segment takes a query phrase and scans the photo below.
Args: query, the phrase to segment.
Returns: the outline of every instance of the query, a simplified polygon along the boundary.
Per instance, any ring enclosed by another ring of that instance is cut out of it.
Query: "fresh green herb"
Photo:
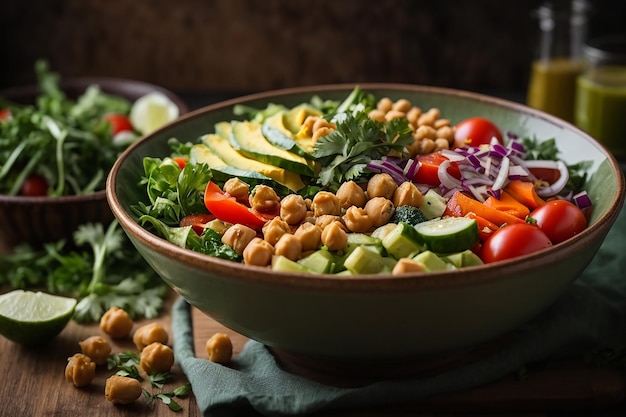
[[[526,149],[527,153],[526,160],[559,160],[559,151],[554,138],[539,142],[536,138],[523,138],[522,142]],[[580,162],[568,165],[567,166],[569,173],[569,180],[561,194],[566,194],[570,192],[575,193],[582,190],[587,180],[589,168],[592,166],[592,161],[580,161]]]
[[[139,221],[144,227],[149,224],[157,235],[177,245],[177,246],[224,259],[240,261],[241,257],[233,248],[221,242],[221,234],[210,228],[206,228],[201,236],[194,232],[191,226],[178,226],[172,227],[152,216],[144,215],[139,218]]]
[[[405,118],[394,119],[386,123],[379,122],[370,118],[363,108],[356,107],[354,111],[346,113],[338,113],[336,123],[338,128],[326,136],[320,137],[314,148],[314,156],[319,159],[322,167],[318,179],[320,185],[335,192],[343,182],[357,179],[365,174],[367,164],[372,160],[378,159],[392,152],[405,153],[405,147],[413,142],[410,126]]]
[[[75,233],[72,247],[63,241],[46,244],[41,250],[25,245],[17,247],[14,254],[0,255],[0,270],[5,271],[0,277],[0,284],[8,284],[13,288],[45,288],[51,293],[74,297],[79,299],[73,318],[79,322],[96,322],[113,305],[124,309],[133,317],[153,318],[158,315],[167,292],[167,287],[158,275],[150,268],[125,235],[115,220],[105,231],[101,224],[83,224]]]
[[[183,217],[190,214],[209,213],[204,205],[203,194],[207,184],[213,177],[207,164],[188,164],[181,170],[178,164],[170,158],[143,158],[145,176],[141,183],[146,185],[150,205],[140,204],[132,209],[140,215],[148,215],[159,219],[170,226],[178,225]]]
[[[136,353],[131,351],[127,351],[116,354],[109,355],[107,362],[107,370],[116,370],[115,375],[133,378],[141,382],[143,381],[138,369],[140,362],[140,356]],[[180,398],[185,398],[189,396],[191,392],[191,384],[187,382],[171,391],[155,393],[144,388],[142,390],[143,396],[147,405],[153,405],[155,399],[159,399],[163,404],[167,405],[170,410],[178,412],[184,409],[174,399],[175,397]],[[151,389],[162,389],[164,385],[175,380],[175,375],[170,372],[159,372],[152,374],[148,374],[150,382]]]
[[[113,143],[109,125],[102,117],[107,113],[128,114],[132,104],[123,98],[103,93],[98,86],[92,85],[75,101],[67,97],[59,87],[59,75],[49,71],[46,61],[38,61],[35,68],[42,93],[34,105],[21,105],[3,100],[3,105],[10,109],[11,117],[0,124],[0,194],[18,195],[23,183],[32,175],[39,175],[46,179],[49,196],[76,195],[85,194],[104,189],[107,173],[123,149]]]

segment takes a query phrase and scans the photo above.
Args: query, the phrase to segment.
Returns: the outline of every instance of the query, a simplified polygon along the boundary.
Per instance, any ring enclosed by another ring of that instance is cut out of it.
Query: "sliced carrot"
[[[500,227],[504,224],[524,223],[525,221],[504,211],[501,211],[488,206],[477,200],[464,194],[457,190],[450,198],[447,203],[444,215],[463,217],[469,213],[473,213],[478,216],[483,218]]]
[[[517,180],[513,180],[503,189],[515,199],[532,210],[546,203],[537,193],[533,183],[532,182]]]
[[[497,225],[482,217],[477,215],[473,212],[469,212],[464,216],[476,220],[478,225],[479,233],[479,239],[482,243],[495,232],[499,228]]]
[[[525,219],[530,213],[530,209],[525,205],[518,201],[505,191],[501,191],[499,199],[492,196],[488,197],[485,201],[484,204],[495,209],[506,212],[512,215],[521,219]]]

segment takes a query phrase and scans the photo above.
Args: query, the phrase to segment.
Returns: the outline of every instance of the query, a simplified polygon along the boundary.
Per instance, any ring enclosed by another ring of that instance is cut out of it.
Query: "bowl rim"
[[[228,278],[265,285],[270,285],[301,289],[311,288],[323,291],[330,290],[346,290],[363,292],[386,291],[400,291],[410,289],[431,290],[465,286],[478,285],[505,278],[527,268],[530,263],[540,266],[566,259],[571,251],[579,252],[595,240],[598,233],[606,235],[619,214],[624,203],[624,176],[616,159],[605,147],[585,132],[570,123],[536,109],[508,100],[479,93],[449,88],[409,84],[387,83],[342,83],[311,86],[292,87],[245,95],[216,103],[194,110],[156,131],[142,138],[126,149],[113,166],[107,179],[106,194],[111,210],[125,231],[148,249],[186,263],[195,269],[211,269],[216,273],[229,270]],[[356,86],[369,90],[410,91],[460,97],[505,107],[537,118],[544,119],[556,126],[575,130],[586,138],[604,154],[613,172],[617,173],[617,184],[618,192],[614,195],[607,211],[595,221],[593,229],[589,227],[571,239],[538,252],[512,259],[473,267],[468,269],[431,272],[426,274],[414,273],[395,275],[364,274],[347,278],[339,278],[333,275],[313,274],[275,271],[268,268],[247,265],[206,255],[182,248],[146,230],[123,209],[115,191],[119,170],[124,161],[139,147],[143,146],[154,136],[165,130],[213,111],[227,108],[237,104],[259,100],[277,99],[286,96],[309,93],[314,94],[337,91],[348,91]],[[484,273],[498,267],[500,274]]]
[[[189,107],[182,98],[172,91],[165,88],[148,82],[126,78],[105,76],[76,76],[59,79],[59,85],[60,89],[83,88],[96,84],[100,86],[104,91],[121,96],[125,86],[130,91],[134,90],[157,91],[162,93],[169,97],[178,107],[180,116],[189,113]],[[47,196],[27,196],[0,194],[0,203],[4,204],[27,205],[43,204],[54,205],[60,205],[68,203],[75,203],[81,201],[98,201],[106,199],[106,188],[87,194],[77,194],[51,197]],[[41,90],[37,84],[28,84],[9,87],[0,90],[0,97],[6,98],[37,95]]]

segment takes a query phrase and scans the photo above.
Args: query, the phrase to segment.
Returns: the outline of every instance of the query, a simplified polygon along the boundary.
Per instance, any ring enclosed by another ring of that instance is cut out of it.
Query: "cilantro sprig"
[[[365,169],[368,163],[391,153],[404,153],[406,146],[413,142],[410,127],[406,118],[394,119],[385,123],[374,120],[369,117],[363,106],[358,106],[352,111],[339,113],[334,117],[337,129],[329,134],[318,139],[313,154],[320,162],[322,167],[318,177],[318,184],[335,192],[343,182],[357,179],[368,174]]]
[[[46,244],[39,250],[26,245],[18,246],[12,254],[0,254],[0,270],[5,271],[0,276],[0,284],[7,284],[14,288],[44,288],[51,293],[71,296],[79,300],[74,313],[74,319],[79,322],[97,322],[110,307],[116,306],[124,309],[135,318],[154,318],[160,313],[167,290],[167,286],[138,253],[123,232],[115,220],[105,232],[103,224],[87,224],[80,226],[74,234],[74,242],[59,241]]]

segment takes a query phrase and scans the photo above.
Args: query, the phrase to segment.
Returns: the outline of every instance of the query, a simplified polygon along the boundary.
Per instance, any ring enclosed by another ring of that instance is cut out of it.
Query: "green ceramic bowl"
[[[184,141],[193,141],[219,121],[233,120],[233,105],[242,103],[261,109],[269,102],[295,105],[308,100],[315,94],[327,99],[341,100],[353,89],[353,84],[290,89],[249,96],[220,103],[189,113],[129,148],[114,166],[108,179],[107,196],[113,212],[141,254],[163,279],[193,306],[230,328],[278,351],[301,356],[356,360],[371,359],[382,360],[444,353],[472,346],[498,338],[529,320],[548,307],[579,275],[593,258],[620,211],[624,198],[624,178],[616,161],[606,149],[585,133],[564,121],[516,103],[476,94],[447,89],[405,85],[371,84],[360,86],[378,97],[405,98],[423,108],[437,107],[454,123],[470,116],[482,115],[496,122],[503,130],[544,139],[555,137],[566,162],[593,160],[588,190],[594,205],[591,226],[571,240],[534,254],[516,259],[466,269],[418,275],[386,276],[371,275],[346,278],[278,272],[217,259],[177,247],[143,229],[129,207],[146,198],[138,184],[143,172],[142,161],[145,156],[163,157],[169,154],[167,140],[172,136]]]

